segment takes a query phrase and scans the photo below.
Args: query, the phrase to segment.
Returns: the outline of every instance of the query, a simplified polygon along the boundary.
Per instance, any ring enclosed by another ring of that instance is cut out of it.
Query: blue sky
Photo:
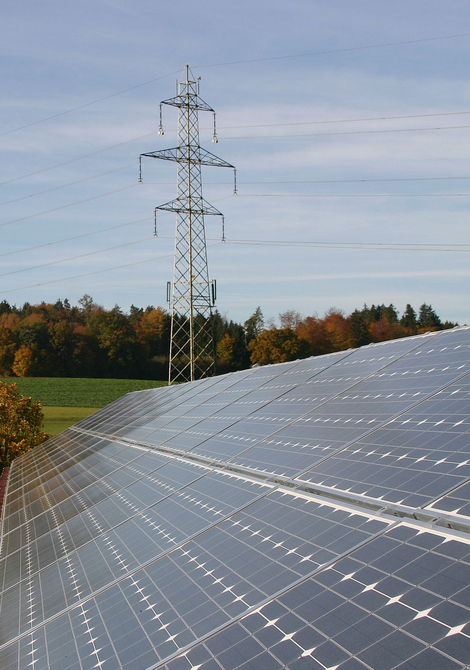
[[[225,214],[227,243],[222,244],[219,219],[206,218],[210,277],[218,279],[218,311],[242,322],[260,305],[267,319],[292,308],[307,316],[335,306],[349,312],[365,303],[394,303],[401,313],[407,304],[430,303],[442,318],[470,324],[468,293],[470,240],[468,142],[470,134],[470,92],[468,82],[470,43],[470,9],[468,2],[325,0],[282,2],[162,2],[118,0],[3,1],[1,10],[0,195],[0,298],[18,304],[68,298],[74,304],[86,293],[103,306],[165,305],[166,282],[172,278],[174,215],[160,215],[157,238],[153,238],[153,208],[176,197],[176,166],[155,160],[144,163],[144,184],[137,184],[139,153],[175,146],[176,110],[164,109],[165,136],[158,136],[158,103],[174,94],[176,79],[187,62],[201,79],[201,96],[218,112],[219,144],[211,144],[211,116],[200,114],[201,144],[238,168],[239,195],[233,197],[229,170],[204,168],[204,196]]]

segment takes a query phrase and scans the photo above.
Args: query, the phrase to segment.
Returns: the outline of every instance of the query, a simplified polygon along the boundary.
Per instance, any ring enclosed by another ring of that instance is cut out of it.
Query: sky
[[[154,237],[153,208],[176,197],[176,164],[149,159],[143,163],[143,184],[138,183],[138,155],[176,146],[177,109],[163,108],[165,135],[158,135],[159,102],[175,95],[175,83],[187,63],[201,80],[200,95],[217,113],[219,144],[212,144],[212,116],[199,113],[201,145],[237,167],[238,195],[233,195],[232,174],[226,169],[203,167],[204,197],[225,215],[225,244],[219,217],[206,217],[209,275],[217,281],[217,310],[228,318],[242,323],[260,306],[267,321],[292,308],[304,316],[322,315],[332,306],[348,313],[367,304],[393,303],[401,314],[409,302],[417,311],[422,303],[431,304],[441,319],[470,324],[469,284],[470,274],[470,168],[467,163],[470,134],[470,91],[468,80],[470,45],[470,4],[465,0],[292,0],[241,0],[237,2],[144,0],[3,0],[0,10],[0,70],[3,95],[0,100],[0,299],[18,305],[67,299],[74,305],[86,293],[103,307],[166,306],[166,282],[172,279],[175,215],[160,212]]]

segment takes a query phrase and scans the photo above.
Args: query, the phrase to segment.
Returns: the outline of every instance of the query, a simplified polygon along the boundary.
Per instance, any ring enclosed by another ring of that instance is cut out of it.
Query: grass
[[[61,432],[72,425],[85,418],[99,409],[100,408],[76,407],[55,407],[43,406],[44,421],[43,426],[43,431],[47,433],[49,436],[53,436]]]
[[[101,408],[125,394],[133,391],[159,387],[168,385],[166,381],[145,380],[111,379],[63,378],[0,378],[9,383],[16,383],[18,392],[27,397],[32,397],[33,402],[41,402],[43,407],[72,408]]]

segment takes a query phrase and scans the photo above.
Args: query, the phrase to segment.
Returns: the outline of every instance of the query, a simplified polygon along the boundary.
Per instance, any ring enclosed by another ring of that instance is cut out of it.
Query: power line
[[[263,139],[286,138],[320,137],[332,136],[349,135],[375,134],[398,133],[430,131],[436,131],[456,129],[466,129],[470,128],[470,125],[462,125],[460,126],[436,127],[415,128],[397,129],[365,130],[351,131],[343,131],[323,133],[310,133],[300,134],[278,135],[261,135],[243,136],[223,137],[219,136],[219,139],[224,140],[242,140]]]
[[[52,280],[17,288],[2,290],[2,293],[7,293],[34,288],[46,285],[54,284],[75,279],[93,275],[116,270],[120,270],[123,268],[129,267],[159,260],[173,256],[173,253],[171,253],[145,260],[140,260],[136,262],[98,270],[80,274],[58,280]]]
[[[450,180],[466,180],[470,179],[470,176],[456,176],[454,177],[426,177],[404,178],[362,179],[336,180],[315,180],[293,181],[253,181],[247,182],[237,181],[237,185],[262,184],[304,184],[343,183],[366,183],[389,182],[429,181]],[[219,182],[226,184],[231,184],[231,182]]]
[[[0,226],[1,227],[9,225],[39,216],[52,213],[58,211],[68,208],[72,206],[89,202],[100,198],[127,190],[133,188],[139,184],[133,184],[128,186],[127,186],[111,191],[93,196],[92,197],[70,203],[54,208],[29,215],[5,222],[1,223]]]
[[[340,249],[374,251],[378,250],[389,251],[405,251],[420,252],[424,251],[441,252],[451,252],[470,253],[470,244],[456,244],[434,243],[424,244],[402,243],[354,243],[342,242],[336,243],[332,242],[320,243],[302,241],[282,240],[245,240],[227,239],[223,242],[208,238],[208,241],[214,241],[209,247],[220,246],[226,244],[256,246],[275,246],[299,248]],[[14,292],[75,279],[134,266],[166,258],[173,257],[173,252],[161,256],[117,266],[115,266],[55,280],[48,281],[12,289],[2,290],[2,293]],[[77,259],[85,256],[127,246],[132,243],[117,246],[49,263],[40,266],[32,267],[17,271],[20,272]],[[133,243],[137,244],[150,238],[145,238]],[[161,239],[174,239],[169,236]],[[13,272],[4,274],[15,274]]]
[[[34,246],[24,248],[0,254],[0,258],[3,257],[39,249],[51,246],[65,242],[74,241],[82,238],[125,227],[146,221],[153,221],[153,217],[145,217],[145,218],[122,224],[78,235]]]
[[[423,243],[368,243],[330,242],[320,243],[300,241],[282,240],[239,240],[226,238],[225,243],[230,244],[261,246],[275,246],[301,248],[321,248],[360,250],[376,250],[399,251],[428,251],[463,252],[470,253],[470,244]]]
[[[458,111],[456,112],[441,112],[421,114],[369,117],[323,120],[299,122],[272,123],[268,124],[252,124],[244,125],[218,126],[218,130],[261,128],[299,126],[310,125],[319,125],[341,123],[351,123],[371,121],[378,121],[397,120],[448,116],[465,115],[470,114],[470,111]],[[201,130],[213,131],[213,127],[202,127]],[[170,128],[169,131],[176,131],[176,128]]]
[[[382,198],[405,198],[409,197],[414,198],[454,197],[469,197],[470,193],[448,193],[412,194],[389,194],[385,193],[375,194],[277,194],[273,193],[265,194],[258,194],[238,193],[236,197],[275,197],[298,198]]]
[[[372,117],[340,119],[299,122],[295,122],[268,124],[243,125],[237,126],[218,126],[219,130],[233,129],[275,127],[309,125],[317,125],[335,123],[347,123],[371,121],[396,120],[406,119],[423,118],[442,116],[446,116],[465,115],[470,114],[470,111],[461,111],[457,112],[450,112],[432,113],[407,115]],[[202,130],[212,130],[211,127],[202,128]]]
[[[0,186],[8,184],[55,169],[99,154],[113,149],[121,147],[145,138],[153,136],[158,134],[158,131],[154,131],[113,145],[108,145],[108,146],[90,153],[76,157],[60,163],[55,164],[27,174],[16,177],[6,181],[0,182]]]
[[[134,162],[134,163],[123,166],[115,169],[100,173],[78,180],[47,189],[13,199],[8,201],[0,202],[0,206],[14,203],[33,197],[40,195],[46,194],[51,192],[57,190],[82,183],[103,176],[109,175],[128,168],[137,166],[139,164]]]
[[[328,133],[277,135],[243,136],[233,137],[223,137],[218,139],[232,140],[241,139],[265,139],[299,137],[362,134],[409,132],[430,130],[467,129],[470,125],[459,126],[401,129],[358,131],[351,131]],[[159,130],[144,134],[116,144],[110,145],[96,151],[59,163],[1,182],[0,186],[5,185],[61,167],[129,144],[158,134]],[[315,122],[298,122],[286,124],[263,124],[243,126],[233,126],[221,127],[227,129],[236,129],[304,125],[310,125],[332,123],[342,123],[360,121],[384,120],[414,118],[422,118],[430,116],[438,116],[466,114],[470,114],[470,112],[449,112],[432,114],[374,118],[314,121]],[[77,181],[50,190],[57,189],[81,182]],[[111,171],[95,175],[98,177],[111,173]],[[32,195],[47,193],[47,190]],[[8,203],[17,201],[13,200]]]
[[[37,265],[19,269],[0,274],[1,277],[33,270],[39,269],[66,262],[79,259],[108,251],[130,246],[152,239],[154,238],[152,236],[118,245],[85,253],[71,257],[60,259]]]
[[[308,57],[319,55],[324,55],[390,47],[452,39],[470,36],[470,33],[459,34],[426,38],[419,39],[362,46],[297,54],[286,55],[226,62],[197,65],[192,67],[202,69],[206,68],[240,64],[244,64]],[[19,131],[79,110],[147,85],[174,75],[179,73],[179,69],[171,72],[135,85],[130,87],[102,97],[38,120],[10,130],[0,134],[0,137]]]
[[[307,53],[271,57],[227,62],[195,66],[193,68],[205,68],[250,63],[262,62],[312,56],[319,55],[323,55],[356,51],[381,48],[393,46],[397,46],[443,40],[470,36],[470,33],[460,34],[403,41],[386,43],[357,47],[353,47],[331,50],[320,51]]]
[[[52,280],[17,288],[2,290],[2,293],[8,293],[48,285],[80,278],[98,274],[112,271],[143,264],[144,263],[152,262],[173,256],[174,252],[145,260],[141,260],[126,264],[120,264],[119,266],[115,266],[111,268],[107,268],[80,274],[58,280]],[[216,244],[210,246],[217,246],[223,244],[221,241]]]
[[[332,180],[289,180],[267,181],[237,181],[237,185],[262,185],[279,184],[288,185],[307,184],[374,183],[401,182],[424,181],[434,181],[469,180],[470,176],[455,176],[453,177],[420,177],[410,178],[354,179]],[[0,202],[0,206],[11,204],[37,196],[72,186],[120,171],[131,167],[135,167],[139,163],[133,163],[108,171],[95,174],[85,178],[33,193],[23,196],[8,201]],[[175,185],[177,182],[154,182],[144,181],[144,185]],[[232,182],[217,181],[219,182],[204,182],[209,185],[223,185],[232,184]]]
[[[430,177],[426,178],[365,179],[353,180],[316,180],[294,181],[265,181],[237,182],[240,184],[272,184],[276,183],[283,184],[312,183],[345,183],[368,182],[402,181],[450,179],[469,179],[470,177]],[[7,201],[0,202],[0,206],[11,204],[33,197],[78,184],[117,172],[130,167],[134,167],[138,163],[131,163],[115,169],[100,173],[95,174],[85,178],[40,191]],[[176,182],[144,182],[148,184],[171,185]],[[266,126],[257,125],[255,126],[231,126],[226,128],[268,127]],[[321,121],[317,122],[307,122],[312,124],[319,123],[339,123],[344,121]],[[296,125],[306,125],[302,123],[297,124],[269,124],[269,126]],[[61,166],[65,163],[63,163],[43,169],[47,171]],[[34,174],[37,174],[43,170],[17,178],[13,181],[25,178]],[[226,184],[232,182],[205,182],[208,184]],[[121,145],[112,145],[102,150],[103,152]],[[75,161],[95,154],[89,154],[71,160]],[[382,117],[385,118],[411,118],[409,117]],[[470,112],[454,112],[457,114],[466,114]],[[133,140],[129,140],[128,143],[141,139],[140,137]],[[2,182],[3,185],[11,182]],[[425,116],[435,116],[433,115],[422,115]],[[453,112],[445,114],[454,114]]]
[[[321,198],[376,198],[380,197],[395,198],[404,198],[409,197],[413,198],[424,197],[432,198],[437,197],[469,197],[470,193],[424,194],[314,194],[250,194],[238,193],[237,197],[270,197]],[[133,188],[139,184],[133,184],[127,186],[77,201],[46,210],[21,217],[6,222],[0,223],[0,227],[2,227],[40,216],[52,213],[77,205],[83,204],[88,202]],[[71,240],[84,236],[98,233],[103,231],[94,232],[57,241],[53,244]],[[274,183],[342,183],[340,182],[313,182],[271,182]],[[16,253],[20,253],[21,249],[16,251],[0,255],[0,257]],[[31,247],[24,250],[29,250],[43,247],[49,245],[39,245],[36,247]],[[117,226],[104,229],[107,230],[118,228],[122,226]],[[341,180],[346,183],[353,180]],[[380,181],[378,180],[368,180],[371,181]],[[268,182],[258,182],[261,183],[270,183]],[[355,180],[358,181],[366,181],[364,180]]]
[[[466,194],[305,194],[298,196],[295,194],[240,194],[239,197],[279,197],[419,197],[470,196],[470,193]],[[20,249],[0,254],[0,258],[43,248],[66,242],[74,241],[83,238],[151,220],[148,216],[137,220],[74,236],[60,239],[55,241]],[[311,244],[313,243],[305,243],[284,241],[236,240],[231,240],[230,243],[239,244],[278,244],[296,246],[302,246]],[[378,243],[363,243],[357,248],[380,248],[386,246],[387,248],[400,247],[402,246],[392,244],[382,245]],[[447,244],[443,245],[424,245],[427,247],[431,246],[436,247],[445,247],[454,246],[459,248],[470,245],[451,245]],[[342,248],[352,248],[357,246],[356,243],[339,243]],[[43,266],[35,266],[4,274],[12,274],[37,268]],[[119,247],[109,247],[92,253],[99,253],[114,249]],[[338,243],[325,243],[327,247],[333,247]],[[231,195],[218,199],[216,202],[235,196]],[[406,244],[417,249],[422,247],[422,245],[414,245]],[[173,239],[173,238],[159,235],[159,239]],[[81,256],[76,256],[64,260],[72,260],[80,258]],[[163,213],[160,218],[167,216],[169,214]],[[322,244],[317,243],[313,246],[322,246]],[[57,261],[52,264],[65,261]],[[83,254],[86,256],[92,254]],[[120,246],[126,246],[126,244]]]
[[[287,185],[310,184],[327,184],[356,183],[377,183],[400,182],[425,181],[464,180],[470,179],[470,176],[456,176],[452,177],[426,177],[404,178],[389,178],[369,179],[371,178],[357,179],[327,180],[288,180],[266,181],[239,181],[237,178],[237,186],[244,185],[269,185],[273,184],[278,185],[283,184]],[[208,182],[204,182],[209,185],[223,185],[234,184],[230,181],[226,181]],[[149,185],[162,185],[170,183],[168,182],[150,182],[146,181],[142,184]],[[176,182],[172,182],[174,185]]]
[[[161,76],[136,85],[126,89],[122,90],[80,105],[63,111],[28,124],[7,131],[0,134],[0,137],[7,135],[56,118],[98,103],[123,94],[167,77],[178,73],[180,71],[175,71]]]
[[[384,249],[390,250],[439,251],[470,251],[470,244],[426,243],[369,243],[327,242],[323,243],[288,241],[284,240],[248,240],[226,239],[229,244],[284,246],[301,247],[305,246],[319,248]],[[0,274],[1,277],[37,269],[70,261],[136,244],[154,239],[152,236],[102,249],[29,267]],[[97,233],[88,233],[68,239],[72,240]],[[158,239],[175,239],[171,236],[159,236]],[[16,251],[0,255],[1,257],[20,252]],[[32,247],[26,250],[35,249],[49,245],[39,245],[39,247]],[[123,224],[112,228],[122,227],[131,224]],[[149,219],[143,219],[137,222],[143,221]],[[213,237],[212,241],[216,241]]]
[[[65,242],[74,241],[78,239],[95,235],[144,222],[147,221],[154,221],[154,217],[146,217],[141,219],[136,220],[122,224],[101,229],[66,238],[61,238],[61,239],[39,245],[28,247],[0,254],[0,258],[25,252],[35,250]],[[228,195],[214,201],[219,202],[234,197],[233,195]],[[174,236],[169,237],[158,235],[158,239],[174,239]],[[161,213],[159,219],[169,216],[170,213]]]

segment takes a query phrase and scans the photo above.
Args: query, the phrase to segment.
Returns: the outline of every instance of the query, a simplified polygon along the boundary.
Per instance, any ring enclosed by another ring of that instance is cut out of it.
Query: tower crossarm
[[[164,204],[160,205],[155,208],[157,210],[161,210],[180,213],[184,212],[202,215],[208,215],[223,216],[223,214],[203,198],[197,198],[198,202],[189,204],[187,199],[177,198]]]
[[[188,163],[197,164],[206,166],[223,167],[235,169],[233,165],[225,161],[199,146],[184,146],[150,152],[141,154],[142,157],[156,158],[181,163]]]
[[[215,110],[209,106],[206,102],[201,99],[199,95],[193,93],[189,96],[186,94],[182,95],[178,95],[172,98],[163,101],[159,104],[163,104],[179,108],[184,107],[184,108],[194,110],[214,112]]]

